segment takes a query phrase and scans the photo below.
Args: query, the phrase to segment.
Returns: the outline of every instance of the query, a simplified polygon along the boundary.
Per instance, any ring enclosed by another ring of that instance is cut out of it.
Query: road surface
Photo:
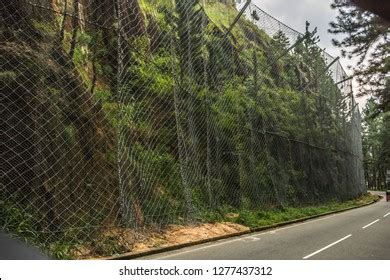
[[[249,259],[255,260],[260,259],[264,260],[277,259],[287,260],[318,259],[332,260],[347,259],[381,259],[390,260],[390,202],[385,202],[383,198],[381,201],[372,205],[312,220],[262,232],[250,234],[244,236],[227,239],[205,244],[145,257],[142,259],[170,259],[201,260],[226,259],[230,260]],[[383,197],[385,193],[380,193]]]

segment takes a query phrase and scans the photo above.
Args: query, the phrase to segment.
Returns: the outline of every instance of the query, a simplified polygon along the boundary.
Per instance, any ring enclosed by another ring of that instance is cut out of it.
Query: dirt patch
[[[197,241],[214,237],[222,236],[247,230],[250,228],[244,226],[232,223],[208,223],[206,224],[188,226],[172,225],[167,229],[160,235],[155,235],[146,240],[146,241],[135,244],[133,252],[140,252],[144,251],[148,249],[165,247],[175,245]]]
[[[171,225],[163,230],[141,235],[129,229],[114,228],[102,231],[90,244],[77,247],[72,253],[73,257],[79,259],[92,258],[96,258],[105,256],[109,256],[121,253],[138,253],[148,251],[152,249],[167,247],[180,244],[198,241],[206,239],[240,232],[248,230],[250,228],[237,224],[226,222],[222,223],[210,223],[191,225]]]

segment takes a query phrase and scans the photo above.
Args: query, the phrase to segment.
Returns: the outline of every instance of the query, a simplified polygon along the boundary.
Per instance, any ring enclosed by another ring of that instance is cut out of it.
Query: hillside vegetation
[[[15,0],[0,4],[4,19],[1,23],[0,66],[0,85],[6,110],[2,122],[5,129],[4,152],[2,159],[4,174],[0,191],[0,225],[56,252],[89,241],[106,228],[126,227],[139,231],[153,231],[169,224],[183,224],[227,208],[251,210],[274,209],[354,198],[365,192],[360,168],[358,116],[349,109],[348,99],[334,83],[322,57],[315,31],[306,30],[305,37],[292,51],[285,53],[292,43],[281,31],[271,38],[248,19],[241,18],[231,31],[226,33],[239,12],[230,1],[205,1],[204,8],[195,0],[172,1],[168,0],[131,0],[125,1],[103,0]]]

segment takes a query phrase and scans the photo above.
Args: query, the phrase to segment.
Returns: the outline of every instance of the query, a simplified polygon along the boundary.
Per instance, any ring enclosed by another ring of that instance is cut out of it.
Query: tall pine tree
[[[361,86],[361,90],[360,95],[373,95],[377,101],[380,111],[389,111],[390,93],[390,83],[388,74],[390,67],[389,52],[390,44],[388,36],[389,32],[389,24],[384,22],[382,18],[375,14],[357,7],[350,1],[345,0],[334,0],[331,6],[334,9],[338,9],[339,13],[335,21],[330,23],[331,28],[328,30],[334,34],[346,34],[345,38],[341,40],[333,40],[334,45],[342,48],[342,54],[350,58],[355,57],[359,57],[359,61],[354,73],[358,80]]]

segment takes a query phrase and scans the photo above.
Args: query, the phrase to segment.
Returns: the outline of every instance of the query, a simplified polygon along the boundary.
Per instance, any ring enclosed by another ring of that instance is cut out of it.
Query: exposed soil
[[[138,253],[157,248],[162,248],[180,244],[192,242],[215,237],[227,235],[248,230],[250,229],[242,225],[226,222],[222,223],[210,223],[191,225],[171,225],[161,231],[156,231],[152,233],[141,235],[130,229],[114,228],[109,229],[102,232],[88,245],[83,245],[72,251],[74,257],[79,259],[92,258],[96,258],[113,255],[119,253]]]

